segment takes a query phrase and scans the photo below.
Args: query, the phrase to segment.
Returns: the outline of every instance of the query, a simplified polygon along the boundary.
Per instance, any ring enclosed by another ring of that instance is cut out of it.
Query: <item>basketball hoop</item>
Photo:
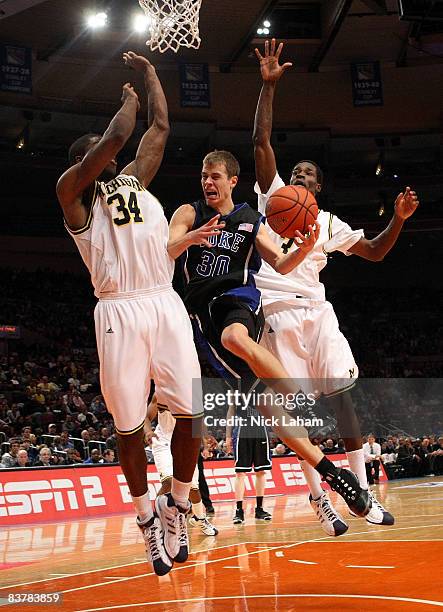
[[[150,36],[146,44],[150,47],[151,51],[158,50],[161,54],[169,49],[177,52],[180,46],[198,49],[201,41],[199,34],[199,11],[203,0],[139,0],[139,4],[145,13],[149,21],[148,25]]]

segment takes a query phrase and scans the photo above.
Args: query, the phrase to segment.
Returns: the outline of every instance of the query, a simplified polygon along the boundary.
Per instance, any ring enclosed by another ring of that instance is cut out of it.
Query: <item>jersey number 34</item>
[[[126,201],[122,194],[117,192],[108,198],[107,201],[108,206],[117,203],[116,210],[119,214],[115,217],[113,217],[113,222],[118,226],[126,225],[132,221],[136,223],[142,223],[143,219],[137,200],[136,192],[130,192],[128,201]]]

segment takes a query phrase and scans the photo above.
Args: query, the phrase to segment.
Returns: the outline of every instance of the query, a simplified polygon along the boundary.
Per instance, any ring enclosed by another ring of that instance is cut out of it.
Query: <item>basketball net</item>
[[[199,11],[203,0],[138,0],[149,21],[148,25],[150,36],[146,44],[150,47],[151,51],[159,50],[161,54],[169,49],[177,52],[180,46],[199,49],[201,40],[199,34]]]

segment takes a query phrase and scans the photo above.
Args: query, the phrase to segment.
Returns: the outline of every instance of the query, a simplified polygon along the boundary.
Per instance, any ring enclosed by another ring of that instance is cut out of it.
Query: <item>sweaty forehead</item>
[[[292,171],[294,173],[298,170],[308,171],[308,170],[314,173],[316,175],[317,171],[316,167],[312,164],[308,162],[300,162],[295,165]]]

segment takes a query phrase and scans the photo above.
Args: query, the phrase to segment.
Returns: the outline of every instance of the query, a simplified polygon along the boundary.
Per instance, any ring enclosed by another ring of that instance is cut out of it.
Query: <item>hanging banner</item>
[[[210,108],[210,103],[209,78],[208,64],[203,63],[197,64],[184,64],[180,65],[180,93],[181,107],[201,107]]]
[[[0,91],[32,94],[32,52],[31,48],[4,44],[0,44]]]
[[[381,78],[380,68],[380,64],[377,60],[376,62],[356,63],[351,65],[352,88],[353,94],[353,104],[358,107],[363,106],[378,106],[383,105],[383,98]]]

